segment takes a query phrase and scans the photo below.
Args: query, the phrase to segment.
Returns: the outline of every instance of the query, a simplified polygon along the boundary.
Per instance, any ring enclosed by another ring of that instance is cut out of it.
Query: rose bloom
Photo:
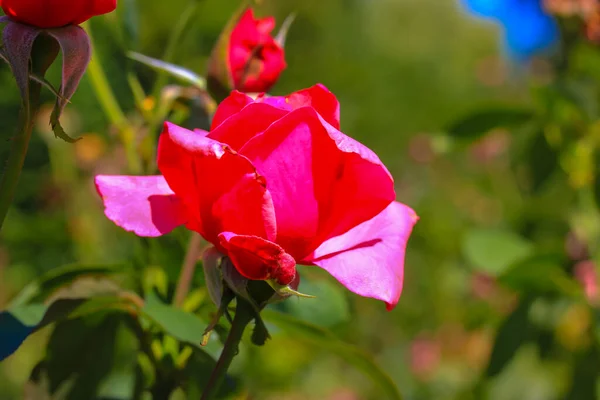
[[[41,28],[51,28],[60,27],[72,24],[77,25],[95,16],[105,14],[114,11],[117,4],[117,0],[0,0],[0,6],[6,15],[15,21],[27,24]]]
[[[393,179],[376,155],[363,145],[340,132],[339,105],[334,95],[321,84],[283,97],[266,97],[262,94],[255,100],[239,92],[234,92],[220,104],[214,116],[210,132],[188,130],[167,122],[158,144],[158,166],[163,176],[96,176],[96,186],[104,202],[106,216],[119,226],[140,236],[152,237],[162,235],[181,225],[199,233],[221,253],[228,256],[241,275],[254,280],[270,280],[285,286],[296,278],[296,264],[319,266],[326,270],[350,290],[360,295],[384,300],[390,310],[397,303],[402,288],[405,248],[417,216],[410,208],[396,201]]]
[[[283,49],[270,34],[276,25],[273,17],[255,20],[252,9],[248,9],[242,16],[232,31],[229,41],[228,58],[228,65],[234,88],[243,92],[267,92],[275,83],[286,66]]]

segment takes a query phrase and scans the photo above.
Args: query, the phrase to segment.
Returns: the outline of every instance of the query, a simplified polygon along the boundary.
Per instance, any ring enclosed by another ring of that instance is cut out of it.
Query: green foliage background
[[[420,217],[407,251],[404,293],[397,308],[389,314],[381,303],[352,295],[324,274],[304,267],[301,291],[317,295],[318,299],[290,299],[278,309],[333,331],[336,336],[367,351],[390,376],[407,399],[594,399],[598,369],[595,310],[588,305],[573,277],[573,261],[565,251],[565,241],[573,226],[581,227],[579,237],[592,238],[597,231],[597,210],[591,192],[584,190],[594,174],[594,162],[585,157],[587,144],[571,144],[566,156],[559,158],[548,126],[592,126],[596,99],[570,103],[548,88],[547,66],[539,64],[530,72],[501,60],[495,27],[464,15],[453,0],[265,0],[258,14],[274,14],[280,22],[291,12],[298,13],[285,46],[288,67],[271,93],[283,94],[321,82],[337,95],[342,107],[342,130],[372,148],[389,167],[396,180],[398,199],[414,208]],[[105,264],[126,262],[145,254],[150,265],[166,272],[167,292],[171,294],[185,250],[186,233],[178,231],[166,238],[141,242],[106,221],[91,181],[95,173],[118,173],[125,169],[124,154],[88,82],[85,78],[62,120],[69,133],[86,138],[73,146],[54,139],[42,117],[30,150],[16,200],[0,239],[0,309],[34,278],[64,264]],[[244,345],[231,373],[242,381],[251,399],[380,399],[379,389],[349,363],[331,353],[273,327],[273,339],[264,348]],[[91,21],[100,58],[122,107],[133,115],[134,105],[124,70],[134,71],[149,91],[155,75],[152,71],[125,58],[123,50],[133,50],[160,59],[168,37],[189,0],[119,0],[119,12]],[[78,342],[54,343],[50,360],[58,368],[68,365],[76,370],[99,369],[105,393],[127,390],[127,365],[135,364],[131,334],[114,321],[102,320],[92,332],[83,330]],[[205,0],[176,51],[174,61],[203,75],[209,53],[226,21],[238,5],[236,1]],[[34,365],[43,357],[49,336],[58,334],[50,326],[33,335],[16,354],[0,364],[0,399],[18,399]],[[0,131],[7,140],[14,131],[19,104],[17,90],[7,67],[0,64]],[[484,133],[497,125],[512,125],[520,110],[539,108],[544,99],[558,103],[542,128],[521,124],[511,131],[498,130],[481,139]],[[496,111],[478,121],[452,126],[454,120],[491,104]],[[514,165],[523,165],[534,192],[522,191],[522,171]],[[577,57],[594,63],[596,50],[585,47]],[[72,321],[59,327],[65,332],[76,332],[83,327]],[[69,359],[75,352],[91,354],[84,364]],[[103,360],[102,349],[115,347],[115,359]],[[585,83],[571,92],[585,98]],[[0,144],[0,159],[6,158],[7,144]],[[49,77],[56,83],[58,72],[54,67]],[[99,398],[128,398],[112,393]],[[103,369],[118,366],[109,376]]]

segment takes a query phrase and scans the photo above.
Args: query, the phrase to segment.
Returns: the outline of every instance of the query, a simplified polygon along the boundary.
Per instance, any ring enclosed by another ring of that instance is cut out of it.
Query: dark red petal
[[[296,276],[295,261],[293,257],[277,244],[256,236],[240,235],[230,232],[223,232],[219,235],[220,245],[225,251],[238,271],[246,278],[254,280],[263,280],[272,279],[282,285],[287,285],[293,282]]]
[[[264,179],[258,175],[250,161],[227,146],[212,139],[167,122],[159,141],[158,154],[158,166],[169,185],[190,211],[196,225],[188,227],[197,231],[214,244],[218,243],[217,235],[224,231],[235,231],[241,234],[254,235],[270,239],[275,237],[276,231],[274,211],[270,194],[266,189]]]

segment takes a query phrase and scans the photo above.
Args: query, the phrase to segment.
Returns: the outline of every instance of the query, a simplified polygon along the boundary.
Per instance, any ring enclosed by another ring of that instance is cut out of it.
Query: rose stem
[[[212,400],[216,398],[225,378],[233,359],[238,352],[238,347],[243,335],[246,326],[251,322],[255,315],[253,308],[247,301],[238,297],[235,315],[233,322],[220,357],[214,369],[211,374],[208,384],[202,395],[201,400]]]
[[[41,85],[34,82],[30,82],[29,89],[29,101],[23,101],[20,114],[18,131],[16,135],[12,140],[10,152],[2,178],[0,180],[0,231],[15,194],[16,189],[26,156],[33,129],[34,119],[41,90]]]
[[[173,304],[177,307],[181,307],[186,297],[189,292],[195,271],[197,262],[202,253],[202,237],[196,232],[192,232],[180,274],[174,296]]]

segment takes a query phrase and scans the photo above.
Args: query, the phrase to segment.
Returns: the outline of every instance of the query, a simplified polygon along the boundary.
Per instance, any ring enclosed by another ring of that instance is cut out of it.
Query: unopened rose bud
[[[234,89],[244,92],[256,93],[268,91],[275,83],[286,66],[282,44],[270,35],[275,26],[275,21],[273,17],[269,17],[262,19],[255,19],[252,9],[247,9],[241,16],[236,18],[226,27],[213,51],[209,64],[208,77],[209,88],[214,92],[227,95],[230,90]]]
[[[93,17],[111,12],[116,9],[117,0],[0,0],[0,6],[6,15],[15,21],[41,28],[54,28],[69,25],[77,25]]]

